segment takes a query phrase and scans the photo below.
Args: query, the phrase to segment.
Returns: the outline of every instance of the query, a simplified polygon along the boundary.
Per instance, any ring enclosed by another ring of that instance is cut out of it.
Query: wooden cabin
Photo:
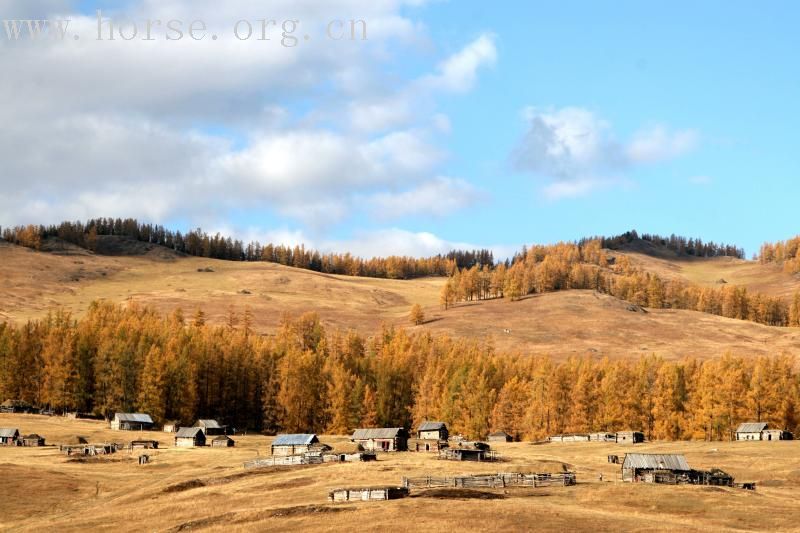
[[[513,442],[513,436],[504,431],[498,431],[492,433],[488,435],[488,442]]]
[[[45,446],[45,438],[37,434],[30,434],[32,435],[25,436],[20,439],[23,446],[28,447],[34,447]]]
[[[420,440],[430,440],[447,441],[449,437],[449,432],[445,423],[436,421],[424,421],[419,427],[417,431],[417,438]]]
[[[496,459],[496,456],[487,443],[481,442],[469,442],[465,441],[460,443],[457,447],[444,449],[440,451],[439,458],[442,459],[460,461],[475,461],[479,462],[486,461],[492,461]]]
[[[225,435],[220,435],[211,440],[211,447],[234,447],[235,441],[229,437]]]
[[[5,446],[14,446],[18,445],[20,434],[18,428],[0,428],[0,445]]]
[[[158,449],[159,445],[159,442],[155,440],[149,440],[143,439],[141,440],[135,440],[131,442],[130,448],[131,450],[140,449]]]
[[[227,426],[221,425],[217,420],[213,419],[198,419],[194,425],[194,427],[198,427],[203,429],[204,433],[208,436],[217,435],[223,435],[227,434]]]
[[[35,413],[36,409],[30,404],[22,400],[16,400],[8,399],[0,404],[0,413]]]
[[[167,433],[176,433],[180,428],[180,423],[177,421],[168,421],[164,423],[162,430]]]
[[[764,440],[768,441],[777,440],[792,440],[793,436],[791,432],[777,429],[771,429],[766,422],[747,422],[739,425],[735,433],[735,440],[739,441],[758,440]]]
[[[642,482],[675,484],[689,479],[692,470],[689,466],[684,455],[678,454],[637,454],[626,454],[622,464],[622,480],[628,482]]]
[[[287,456],[300,455],[308,452],[312,445],[320,443],[316,434],[279,434],[273,441],[271,445],[271,455]]]
[[[635,444],[644,442],[645,438],[644,433],[639,431],[621,431],[615,433],[615,439],[618,444]]]
[[[407,497],[409,494],[409,489],[402,487],[382,487],[374,488],[340,488],[330,491],[328,498],[330,502],[365,501],[378,501],[395,499]]]
[[[139,413],[116,413],[110,424],[111,430],[124,430],[137,431],[152,430],[155,424],[149,414]]]
[[[589,434],[589,440],[592,442],[617,442],[617,437],[615,433],[605,432],[596,432]]]
[[[356,429],[351,439],[355,443],[360,444],[363,449],[367,451],[379,451],[386,452],[407,451],[409,438],[408,431],[403,428],[368,428],[364,429]]]
[[[190,447],[205,446],[206,442],[206,437],[202,429],[197,427],[186,427],[178,430],[175,436],[175,447]]]

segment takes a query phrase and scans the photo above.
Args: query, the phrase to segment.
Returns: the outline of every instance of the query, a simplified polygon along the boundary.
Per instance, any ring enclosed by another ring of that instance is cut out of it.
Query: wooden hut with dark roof
[[[380,451],[385,452],[408,451],[409,432],[404,428],[365,428],[355,430],[351,439],[354,442],[360,444],[363,449],[367,451]]]
[[[17,446],[20,434],[19,430],[16,428],[0,428],[0,445],[7,446]]]
[[[194,425],[194,427],[198,427],[203,429],[204,433],[208,436],[217,435],[225,435],[227,432],[227,426],[219,424],[218,420],[212,419],[198,419]]]
[[[31,434],[20,438],[22,446],[29,447],[36,447],[45,446],[45,438],[37,434]]]
[[[179,429],[175,436],[175,447],[190,447],[205,446],[206,442],[206,437],[202,429],[197,427],[185,427]]]
[[[271,455],[285,456],[300,455],[306,453],[311,449],[313,445],[318,444],[319,440],[316,434],[279,434],[273,441],[271,445]]]
[[[154,422],[149,414],[141,413],[116,413],[110,424],[111,430],[136,430],[134,431],[151,430],[154,426]]]

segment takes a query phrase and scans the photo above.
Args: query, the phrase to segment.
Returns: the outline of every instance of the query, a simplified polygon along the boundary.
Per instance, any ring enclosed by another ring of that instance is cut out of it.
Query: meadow
[[[800,493],[800,441],[768,442],[651,442],[632,447],[608,443],[499,443],[494,445],[504,460],[494,463],[467,463],[438,460],[435,455],[411,452],[379,455],[377,462],[297,466],[244,470],[243,461],[268,454],[271,437],[259,435],[234,436],[236,447],[228,449],[175,449],[170,434],[159,432],[112,432],[105,422],[30,415],[0,414],[0,427],[17,426],[25,433],[36,432],[48,438],[47,448],[0,448],[0,476],[4,486],[0,506],[0,529],[13,531],[76,530],[154,531],[299,530],[342,531],[415,530],[422,521],[428,530],[594,530],[601,528],[636,531],[653,530],[720,531],[798,529],[800,510],[795,501]],[[504,472],[559,472],[565,469],[577,472],[577,487],[517,488],[456,491],[413,491],[410,498],[382,502],[328,503],[327,496],[331,488],[399,485],[402,477]],[[621,483],[618,465],[607,463],[607,456],[632,451],[644,453],[684,453],[693,468],[720,467],[741,481],[756,481],[756,492],[721,487],[671,486]],[[86,459],[68,458],[51,445],[73,440],[80,435],[92,442],[153,438],[162,443],[147,466],[137,465],[139,452],[122,451],[109,456]],[[321,440],[335,447],[348,441],[345,436],[321,436]]]

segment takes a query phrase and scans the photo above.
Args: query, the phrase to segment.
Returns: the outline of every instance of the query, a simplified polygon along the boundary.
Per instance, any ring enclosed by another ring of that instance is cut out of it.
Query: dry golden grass
[[[800,275],[785,273],[779,264],[761,264],[757,262],[726,257],[710,258],[667,258],[638,253],[629,252],[625,254],[631,259],[632,264],[666,278],[678,279],[702,285],[718,287],[723,285],[722,280],[728,284],[747,287],[748,291],[787,298],[800,291]]]
[[[81,434],[95,440],[126,440],[140,436],[160,439],[163,449],[151,453],[152,464],[139,467],[135,455],[125,452],[88,462],[71,462],[54,448],[0,448],[0,477],[3,481],[3,496],[0,500],[0,529],[26,531],[50,530],[61,531],[108,530],[126,531],[209,530],[317,530],[328,531],[400,529],[456,530],[475,531],[498,530],[673,530],[680,528],[690,531],[796,530],[800,515],[796,499],[800,486],[800,442],[652,443],[636,446],[637,453],[685,453],[691,465],[698,468],[720,467],[740,480],[760,483],[756,493],[727,488],[632,485],[618,482],[618,466],[607,463],[607,454],[623,454],[632,448],[602,443],[545,444],[513,443],[496,445],[505,462],[480,464],[439,461],[433,455],[417,453],[384,454],[374,463],[337,464],[244,471],[242,461],[268,453],[269,438],[257,435],[238,437],[235,449],[174,449],[169,434],[111,432],[104,423],[30,415],[0,415],[0,427],[15,426],[26,432],[38,432],[54,444]],[[559,471],[564,464],[578,473],[579,486],[497,491],[501,499],[438,499],[414,492],[411,498],[396,501],[328,504],[327,490],[339,486],[368,486],[399,485],[402,476],[451,475],[505,471]],[[323,442],[341,442],[345,437],[322,437]]]
[[[318,311],[326,327],[355,329],[365,335],[372,335],[385,323],[481,340],[490,340],[499,350],[546,354],[559,358],[589,354],[599,357],[623,358],[655,353],[671,360],[686,356],[713,357],[728,351],[742,356],[795,351],[800,341],[800,329],[776,328],[689,311],[664,310],[628,311],[628,303],[589,291],[569,291],[533,296],[514,303],[504,300],[462,303],[446,312],[437,307],[442,278],[402,281],[328,275],[266,263],[242,263],[177,256],[158,247],[140,256],[98,256],[79,250],[76,255],[54,255],[0,243],[0,320],[23,321],[44,316],[51,309],[62,306],[81,316],[93,300],[104,299],[119,303],[137,301],[167,313],[180,306],[187,315],[202,307],[211,323],[224,323],[230,305],[241,313],[247,305],[253,312],[255,329],[263,334],[273,332],[284,312]],[[707,279],[725,275],[730,282],[745,278],[722,273],[713,265],[740,264],[723,260],[676,262],[632,254],[636,261],[648,261],[646,266],[660,272],[702,272]],[[408,316],[412,303],[422,304],[428,321],[423,326],[411,327]],[[764,284],[774,294],[790,278],[779,272]],[[214,272],[197,272],[209,266]],[[747,268],[762,268],[749,262]]]

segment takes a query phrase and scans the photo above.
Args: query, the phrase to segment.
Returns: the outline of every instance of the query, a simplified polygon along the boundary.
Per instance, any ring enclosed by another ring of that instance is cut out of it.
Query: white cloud
[[[627,147],[627,156],[632,163],[652,163],[681,156],[696,148],[699,140],[699,134],[694,130],[686,130],[674,132],[670,132],[662,126],[658,126],[638,132],[632,139]]]
[[[432,86],[441,90],[453,92],[464,92],[472,89],[476,80],[478,70],[483,67],[493,66],[498,58],[493,34],[483,34],[460,51],[450,57],[440,64],[438,73],[427,78],[426,82]]]
[[[314,42],[294,48],[256,41],[239,42],[227,35],[235,20],[264,18],[263,7],[246,0],[135,0],[102,12],[113,19],[203,19],[222,36],[218,41],[95,42],[96,18],[72,13],[70,30],[88,37],[77,42],[16,44],[0,41],[1,100],[15,104],[0,106],[0,187],[14,193],[0,195],[0,224],[48,222],[97,216],[132,216],[159,222],[172,217],[215,224],[234,209],[267,210],[316,227],[341,221],[366,208],[355,200],[400,190],[432,191],[443,186],[439,176],[448,156],[435,137],[450,128],[449,119],[435,111],[438,91],[465,90],[475,84],[477,71],[497,57],[491,37],[481,37],[443,62],[435,86],[422,83],[428,76],[403,81],[382,73],[426,36],[420,25],[406,14],[406,8],[423,3],[417,0],[379,0],[365,4],[357,0],[277,0],[270,3],[270,18],[299,18],[304,28],[316,28],[333,18],[368,20],[368,43]],[[0,14],[69,13],[67,2],[6,0]],[[426,200],[431,215],[458,208],[468,187],[453,181],[454,198],[444,199],[440,206]]]
[[[463,180],[440,176],[434,180],[426,182],[415,188],[398,193],[382,192],[366,199],[367,203],[377,218],[396,218],[412,215],[421,215],[444,216],[473,204],[477,201],[479,194],[477,189],[469,183]]]
[[[627,182],[625,174],[640,165],[668,160],[686,154],[697,146],[699,136],[693,129],[673,132],[662,126],[657,126],[638,132],[627,143],[619,141],[614,137],[611,124],[587,109],[571,107],[554,110],[545,110],[529,107],[523,113],[529,129],[512,154],[512,161],[516,169],[534,174],[547,180],[543,191],[546,198],[553,199],[581,196],[598,189]]]

